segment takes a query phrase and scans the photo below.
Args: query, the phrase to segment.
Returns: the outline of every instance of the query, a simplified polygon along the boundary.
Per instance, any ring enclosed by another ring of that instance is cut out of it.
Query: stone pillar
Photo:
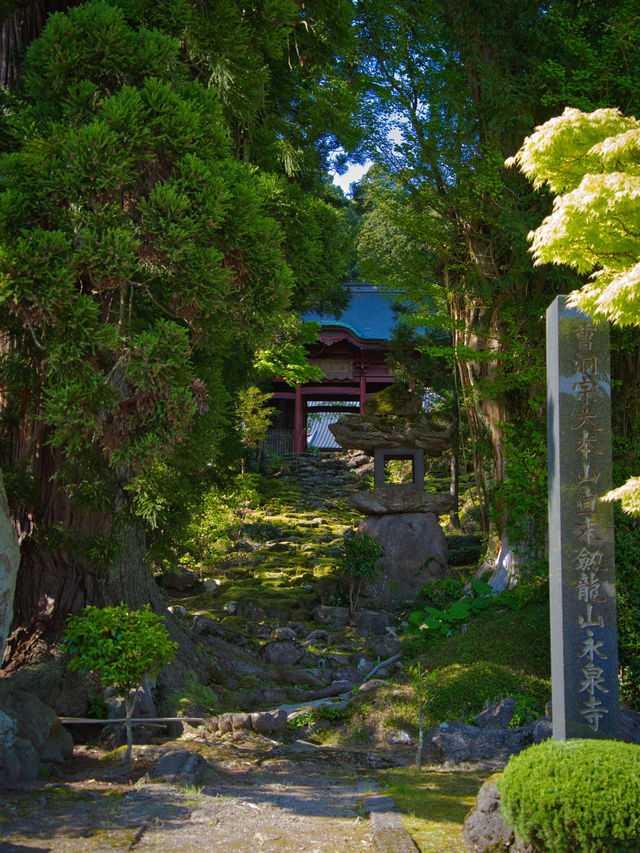
[[[547,394],[549,474],[549,532],[553,738],[617,738],[619,710],[615,582],[612,506],[598,499],[611,488],[611,446],[609,336],[607,323],[596,324],[578,310],[566,308],[566,297],[558,296],[547,310]]]

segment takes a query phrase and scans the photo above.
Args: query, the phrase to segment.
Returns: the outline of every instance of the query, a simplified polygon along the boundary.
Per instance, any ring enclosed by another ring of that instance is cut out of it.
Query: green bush
[[[604,740],[571,740],[566,742],[550,741],[534,746],[511,758],[499,783],[502,816],[521,839],[543,853],[636,853],[640,848],[640,748],[636,745]]]
[[[359,595],[364,581],[373,579],[380,571],[378,563],[379,559],[384,556],[384,548],[374,539],[366,533],[358,533],[343,540],[340,557],[340,573],[347,579],[349,587],[349,603],[351,612],[355,612]]]
[[[125,603],[118,606],[100,608],[88,606],[78,615],[69,615],[61,648],[71,656],[67,667],[73,671],[97,673],[104,686],[113,686],[125,699],[127,738],[127,748],[124,761],[128,762],[131,754],[132,740],[132,716],[135,697],[132,693],[146,679],[150,679],[172,660],[177,649],[177,643],[171,640],[162,619],[146,605],[137,610],[129,611]]]
[[[538,702],[541,708],[550,697],[550,687],[547,681],[511,668],[482,661],[477,661],[466,665],[455,663],[432,670],[424,678],[424,688],[429,697],[425,710],[425,728],[432,727],[446,720],[458,720],[473,723],[477,714],[500,699],[509,696],[527,696]]]
[[[451,534],[446,537],[448,549],[448,566],[466,566],[477,563],[481,558],[483,550],[482,537],[472,534]]]

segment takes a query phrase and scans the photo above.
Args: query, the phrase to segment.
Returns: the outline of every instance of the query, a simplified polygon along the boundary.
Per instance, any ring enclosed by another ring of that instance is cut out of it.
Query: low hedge
[[[529,748],[509,760],[499,784],[501,814],[505,821],[521,839],[543,853],[637,853],[640,849],[640,746],[620,742],[595,739],[591,740],[547,741]]]

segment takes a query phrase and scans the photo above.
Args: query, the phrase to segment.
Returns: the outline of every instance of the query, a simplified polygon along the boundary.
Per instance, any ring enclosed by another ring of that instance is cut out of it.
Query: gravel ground
[[[188,786],[149,781],[148,772],[161,755],[157,747],[137,748],[135,762],[130,772],[104,762],[96,751],[78,750],[73,760],[58,772],[57,779],[0,792],[0,853],[105,853],[129,850],[144,853],[199,853],[218,850],[227,853],[340,853],[404,853],[415,849],[388,797],[377,797],[375,775],[376,755],[315,748],[299,743],[274,747],[191,744],[191,748],[204,755],[210,768],[201,784]]]

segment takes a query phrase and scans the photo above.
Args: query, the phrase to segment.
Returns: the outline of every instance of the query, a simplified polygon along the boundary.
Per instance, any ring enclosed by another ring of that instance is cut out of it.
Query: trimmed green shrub
[[[425,728],[437,725],[445,720],[457,720],[474,723],[476,715],[500,699],[509,696],[526,696],[537,702],[541,708],[550,697],[550,687],[547,681],[509,667],[494,664],[480,660],[471,663],[461,664],[452,664],[434,669],[424,677],[424,688],[429,698],[425,708]]]
[[[177,649],[177,643],[171,640],[162,619],[146,605],[137,610],[129,611],[125,604],[100,609],[94,606],[87,606],[80,615],[69,615],[61,646],[70,656],[68,668],[75,671],[96,673],[104,685],[113,687],[124,696],[126,712],[127,747],[123,763],[129,763],[132,746],[132,716],[135,697],[132,692],[146,680],[153,677],[172,660]]]
[[[549,741],[529,748],[509,760],[499,784],[502,817],[521,839],[543,853],[636,853],[640,848],[640,749],[637,745],[605,740],[570,740],[565,742]]]

